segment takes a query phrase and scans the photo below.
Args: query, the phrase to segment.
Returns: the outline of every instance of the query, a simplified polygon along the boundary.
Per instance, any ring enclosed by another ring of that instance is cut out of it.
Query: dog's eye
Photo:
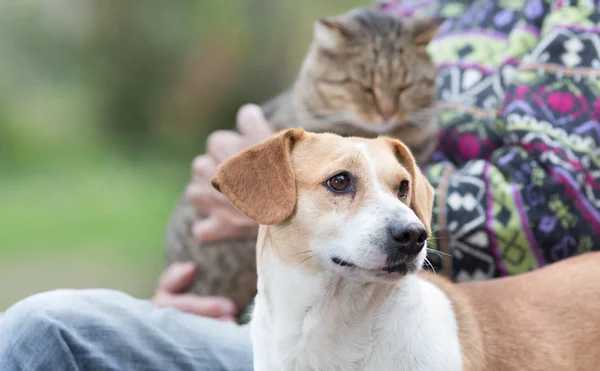
[[[398,189],[398,197],[402,200],[406,199],[407,195],[408,197],[409,187],[409,183],[407,180],[403,180],[400,184],[399,188]]]
[[[344,173],[340,173],[327,180],[326,184],[329,189],[333,191],[338,193],[346,191],[349,188],[350,184],[350,178],[348,174]]]

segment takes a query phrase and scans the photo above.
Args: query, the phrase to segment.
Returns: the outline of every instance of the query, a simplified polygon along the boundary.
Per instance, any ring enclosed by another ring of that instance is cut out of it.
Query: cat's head
[[[330,116],[331,121],[344,121],[374,133],[386,133],[411,119],[415,113],[432,106],[435,98],[435,81],[436,69],[425,49],[443,20],[438,18],[407,19],[373,9],[359,8],[338,16],[324,18],[315,22],[313,44],[303,66],[299,81],[304,81],[305,94],[304,101],[308,108],[322,117]]]

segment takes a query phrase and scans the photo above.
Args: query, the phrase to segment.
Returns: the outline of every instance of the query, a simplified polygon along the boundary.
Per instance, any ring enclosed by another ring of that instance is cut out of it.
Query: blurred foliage
[[[233,127],[237,107],[246,102],[261,102],[286,88],[292,81],[312,37],[312,22],[322,16],[340,13],[352,7],[369,5],[357,0],[301,1],[255,0],[170,0],[0,0],[0,187],[0,310],[25,295],[57,287],[115,287],[139,296],[149,295],[162,264],[164,224],[187,179],[191,157],[202,152],[204,139],[213,129]]]

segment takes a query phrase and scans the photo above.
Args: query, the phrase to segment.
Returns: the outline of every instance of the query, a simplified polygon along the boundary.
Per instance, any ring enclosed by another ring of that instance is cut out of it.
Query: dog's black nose
[[[390,227],[390,233],[394,241],[394,247],[404,254],[411,255],[416,255],[421,251],[427,238],[427,233],[424,227],[419,223],[393,222]]]

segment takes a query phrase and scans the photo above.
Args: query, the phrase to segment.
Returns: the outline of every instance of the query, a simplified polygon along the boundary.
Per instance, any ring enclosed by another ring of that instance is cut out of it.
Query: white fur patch
[[[457,325],[450,301],[438,287],[414,275],[407,276],[396,285],[358,283],[337,278],[326,273],[316,275],[293,269],[272,255],[271,251],[266,252],[260,269],[259,290],[251,326],[254,354],[254,366],[256,371],[273,370],[362,370],[369,371],[394,370],[419,371],[440,370],[457,371],[462,369],[462,364]]]
[[[367,162],[373,183],[375,192],[382,192],[383,188],[378,178],[376,169],[374,161],[372,157],[368,151],[367,147],[364,143],[361,142],[353,144],[355,148],[362,153]]]

